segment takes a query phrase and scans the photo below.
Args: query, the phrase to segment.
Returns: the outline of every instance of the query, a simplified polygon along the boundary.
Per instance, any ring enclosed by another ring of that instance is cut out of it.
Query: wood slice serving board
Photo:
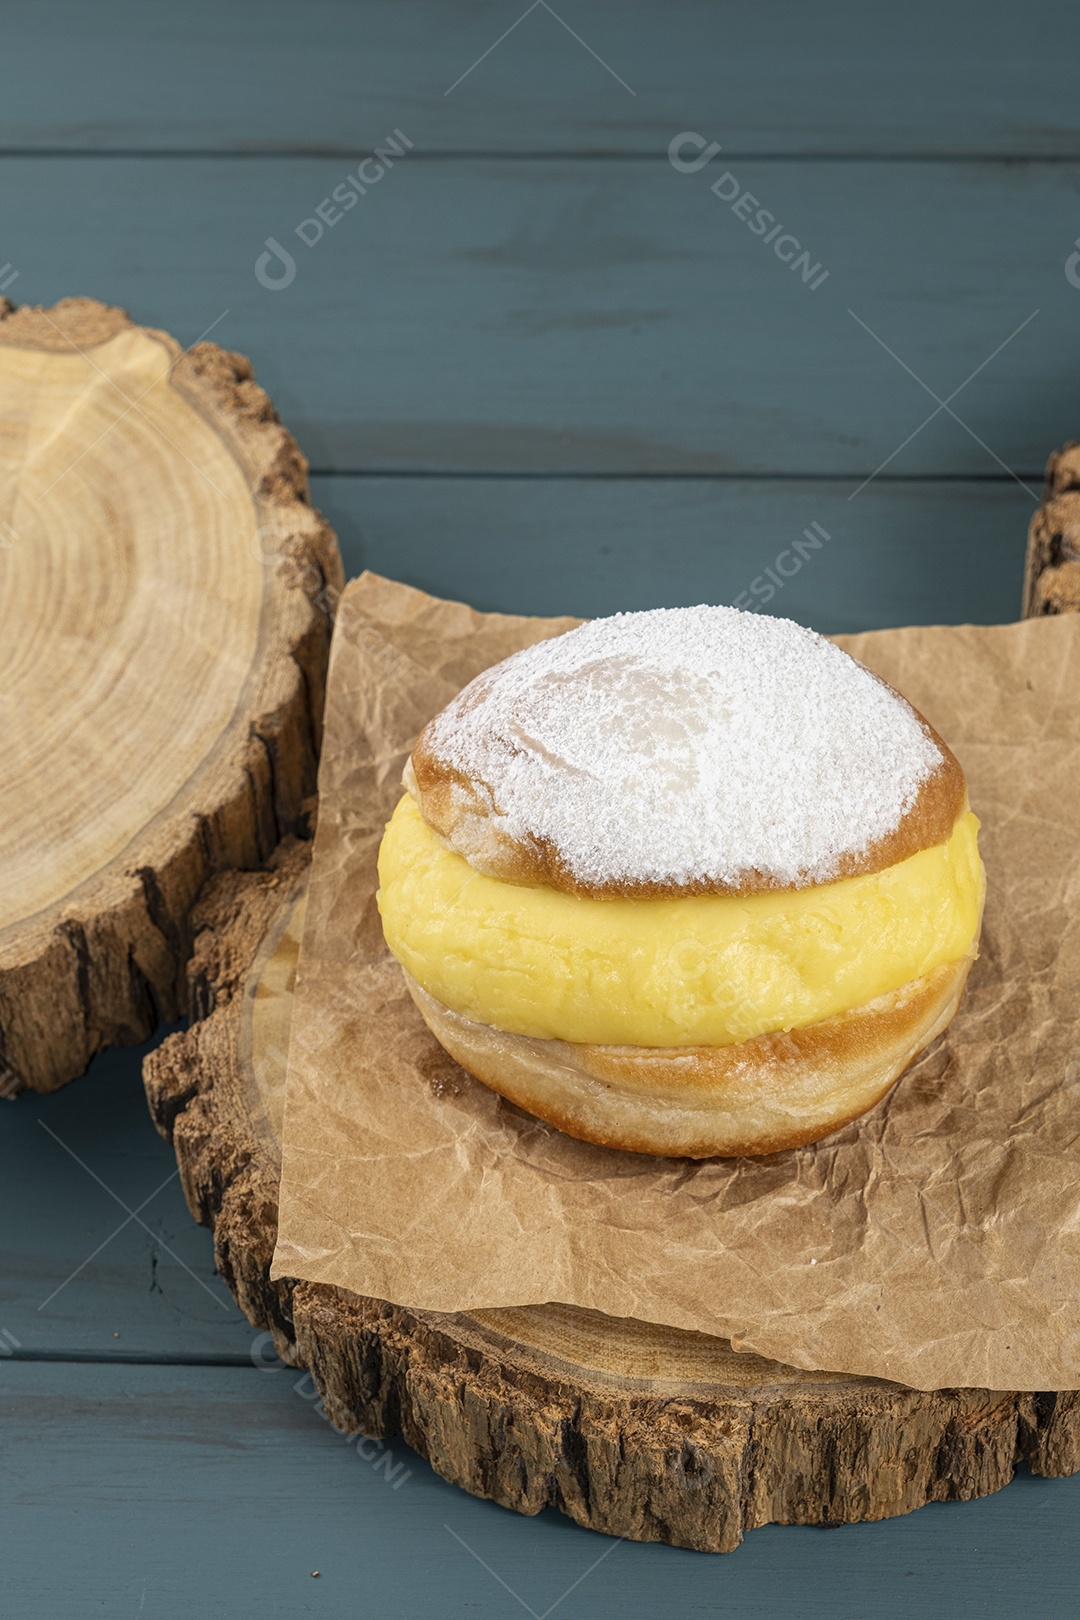
[[[190,908],[208,876],[222,868],[260,865],[297,821],[315,785],[331,612],[342,578],[334,535],[307,501],[306,463],[242,358],[203,341],[185,353],[170,336],[133,325],[122,310],[75,298],[48,309],[14,309],[0,299],[0,634],[5,652],[0,717],[0,1089],[51,1089],[81,1073],[92,1055],[107,1044],[138,1041],[184,1008]]]
[[[558,1305],[443,1315],[405,1309],[317,1284],[269,1281],[275,1238],[286,1054],[310,850],[308,842],[289,838],[263,872],[225,874],[212,881],[199,907],[190,977],[195,1025],[153,1053],[143,1069],[152,1113],[175,1147],[186,1195],[195,1219],[213,1225],[218,1266],[253,1325],[270,1330],[282,1357],[311,1371],[330,1419],[341,1429],[385,1438],[399,1431],[448,1481],[527,1514],[553,1504],[581,1524],[615,1535],[722,1552],[736,1547],[747,1529],[770,1522],[828,1525],[900,1515],[933,1500],[977,1497],[1004,1487],[1021,1461],[1040,1474],[1063,1475],[1080,1470],[1080,1394],[1038,1394],[967,1389],[921,1392],[876,1379],[800,1371],[734,1350],[723,1340]]]
[[[226,874],[214,880],[197,911],[191,988],[200,1021],[147,1058],[144,1074],[154,1119],[175,1146],[187,1200],[196,1219],[213,1225],[218,1266],[253,1325],[272,1331],[280,1355],[312,1372],[330,1418],[341,1428],[385,1438],[398,1430],[446,1479],[528,1514],[553,1503],[582,1524],[617,1535],[712,1550],[733,1549],[746,1529],[768,1522],[832,1524],[903,1514],[931,1500],[978,1497],[1003,1487],[1022,1458],[1037,1472],[1062,1475],[1080,1469],[1080,1396],[958,1390],[923,1393],[874,1379],[800,1371],[733,1350],[723,1340],[557,1305],[445,1315],[407,1310],[321,1285],[269,1281],[276,1228],[280,1141],[292,984],[299,947],[310,844],[290,839],[266,872]]]
[[[1045,497],[1032,520],[1029,536],[1023,610],[1024,617],[1080,611],[1080,442],[1071,442],[1050,457],[1047,468]]]

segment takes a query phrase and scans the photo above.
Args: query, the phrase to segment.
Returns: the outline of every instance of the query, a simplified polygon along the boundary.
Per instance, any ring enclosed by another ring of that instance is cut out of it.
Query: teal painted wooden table
[[[20,303],[82,293],[127,305],[137,320],[246,351],[312,461],[314,496],[338,529],[348,573],[367,566],[488,609],[571,614],[740,597],[831,631],[915,622],[1010,619],[1018,615],[1025,532],[1048,450],[1080,431],[1080,152],[1074,7],[912,3],[883,16],[840,0],[820,4],[472,3],[153,3],[41,0],[6,8],[0,56],[0,289]],[[1019,1478],[996,1498],[833,1531],[768,1527],[727,1558],[603,1540],[554,1516],[525,1520],[452,1490],[402,1445],[366,1457],[318,1417],[309,1383],[279,1366],[215,1279],[208,1235],[191,1225],[129,1053],[108,1053],[67,1092],[0,1105],[0,1485],[4,1613],[40,1617],[463,1615],[825,1617],[1074,1615],[1080,1482]],[[793,573],[775,563],[807,529],[821,540]],[[348,210],[333,195],[351,173],[367,185]],[[390,165],[364,162],[391,135]]]

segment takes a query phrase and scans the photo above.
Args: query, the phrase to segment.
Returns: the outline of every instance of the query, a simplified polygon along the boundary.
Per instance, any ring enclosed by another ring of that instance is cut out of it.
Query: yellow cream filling
[[[379,906],[388,947],[411,975],[439,1002],[471,1019],[512,1033],[584,1043],[653,1046],[726,1045],[763,1033],[800,1027],[864,1004],[972,951],[981,915],[985,879],[977,847],[978,820],[969,809],[961,814],[949,839],[881,871],[797,891],[658,899],[580,898],[553,889],[512,885],[477,872],[428,828],[411,796],[404,796],[388,825],[379,854]]]

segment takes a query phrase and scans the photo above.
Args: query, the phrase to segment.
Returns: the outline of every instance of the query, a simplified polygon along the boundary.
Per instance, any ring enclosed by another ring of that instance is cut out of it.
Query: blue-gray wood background
[[[1080,16],[1066,1],[862,5],[850,0],[621,0],[260,0],[10,0],[0,15],[0,289],[18,303],[89,293],[193,343],[203,334],[247,354],[312,463],[314,498],[336,525],[349,574],[368,566],[487,609],[587,615],[643,606],[737,600],[835,632],[913,622],[1002,621],[1018,615],[1025,535],[1048,452],[1080,430]],[[279,1366],[215,1279],[209,1237],[189,1224],[168,1153],[144,1113],[136,1053],[109,1053],[64,1094],[0,1104],[0,1609],[14,1617],[128,1620],[300,1615],[648,1620],[670,1615],[843,1620],[1078,1614],[1080,1482],[1021,1478],[986,1502],[933,1506],[903,1520],[831,1531],[769,1527],[727,1558],[607,1541],[550,1514],[528,1521],[455,1492],[403,1446],[367,1460],[320,1418],[306,1383]]]

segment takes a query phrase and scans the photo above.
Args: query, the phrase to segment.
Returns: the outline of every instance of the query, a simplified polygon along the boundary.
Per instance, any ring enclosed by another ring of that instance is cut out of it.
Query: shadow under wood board
[[[302,801],[315,787],[329,637],[328,595],[341,586],[341,567],[333,532],[307,502],[307,465],[243,358],[201,341],[185,352],[168,334],[133,325],[123,311],[81,298],[19,311],[0,298],[0,626],[5,666],[0,733],[0,1090],[50,1090],[75,1077],[104,1046],[137,1042],[182,1008],[191,905],[212,872],[261,863],[298,820]]]
[[[198,907],[190,982],[195,1024],[147,1057],[143,1074],[154,1119],[175,1147],[186,1197],[195,1218],[213,1226],[218,1266],[252,1324],[270,1330],[282,1357],[311,1371],[331,1421],[344,1430],[387,1438],[399,1432],[450,1482],[526,1514],[554,1505],[584,1526],[622,1537],[721,1552],[736,1548],[747,1529],[771,1522],[829,1525],[900,1515],[934,1500],[975,1498],[1003,1488],[1022,1461],[1036,1473],[1061,1476],[1080,1470],[1080,1395],[958,1389],[921,1392],[882,1380],[799,1370],[733,1350],[724,1340],[557,1304],[445,1315],[411,1310],[314,1283],[269,1280],[276,1228],[286,1056],[311,845],[289,837],[262,872],[224,874],[213,880]],[[1051,460],[1049,498],[1032,523],[1030,599],[1036,613],[1062,610],[1047,568],[1062,567],[1047,537],[1080,459],[1072,448]]]

